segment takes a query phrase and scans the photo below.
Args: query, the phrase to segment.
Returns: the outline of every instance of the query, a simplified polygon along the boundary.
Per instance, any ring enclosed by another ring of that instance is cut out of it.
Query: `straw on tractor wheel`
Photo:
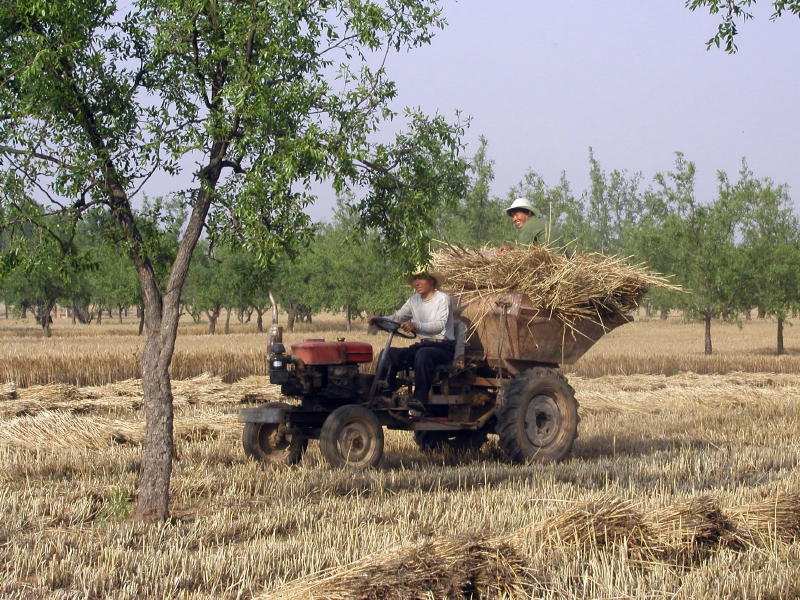
[[[243,431],[243,445],[245,453],[249,456],[259,461],[275,464],[286,464],[291,465],[299,463],[307,448],[308,442],[306,438],[296,438],[288,432],[286,424],[260,423],[246,422]],[[278,402],[272,402],[260,405],[264,408],[275,408],[288,409],[292,408],[289,404]]]
[[[501,447],[512,460],[520,461],[531,460],[547,462],[560,460],[570,452],[577,434],[578,416],[578,406],[573,389],[562,375],[553,369],[544,367],[537,367],[521,372],[505,386],[497,416],[496,429]]]
[[[414,441],[422,452],[428,453],[446,449],[449,449],[455,452],[466,452],[479,450],[488,440],[488,434],[484,431],[414,431]]]
[[[380,461],[383,454],[384,440],[382,427],[374,413],[364,406],[352,404],[339,407],[329,414],[322,426],[320,438],[320,451],[332,467],[347,467],[357,469],[364,469],[376,466]]]

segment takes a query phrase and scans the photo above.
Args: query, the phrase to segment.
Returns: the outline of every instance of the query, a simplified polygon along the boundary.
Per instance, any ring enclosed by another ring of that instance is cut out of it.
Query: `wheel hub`
[[[341,454],[349,461],[357,462],[364,459],[369,453],[371,445],[369,431],[365,424],[358,422],[354,422],[348,424],[342,428],[339,437],[338,443]]]
[[[555,440],[559,433],[561,426],[561,414],[557,404],[550,396],[538,395],[531,400],[526,410],[524,427],[528,437],[532,444],[540,447],[547,446]]]

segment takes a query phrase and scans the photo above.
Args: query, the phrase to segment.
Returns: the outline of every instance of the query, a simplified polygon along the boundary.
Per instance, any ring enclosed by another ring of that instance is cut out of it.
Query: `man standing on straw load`
[[[396,375],[398,371],[413,367],[415,376],[414,389],[414,403],[416,409],[423,409],[433,382],[434,373],[437,366],[449,363],[453,360],[455,346],[454,323],[449,296],[438,289],[443,284],[443,276],[439,273],[419,269],[409,277],[409,283],[414,289],[416,293],[410,297],[400,309],[387,318],[401,323],[400,329],[407,332],[415,332],[421,341],[407,348],[390,348],[385,361],[386,371],[375,375],[381,378],[385,378],[391,390],[397,389]]]

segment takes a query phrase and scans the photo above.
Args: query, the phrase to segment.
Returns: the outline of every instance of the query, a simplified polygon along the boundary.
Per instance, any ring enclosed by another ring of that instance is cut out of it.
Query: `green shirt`
[[[525,244],[542,243],[546,241],[545,223],[541,218],[530,216],[522,227],[516,230],[515,240],[516,244]]]

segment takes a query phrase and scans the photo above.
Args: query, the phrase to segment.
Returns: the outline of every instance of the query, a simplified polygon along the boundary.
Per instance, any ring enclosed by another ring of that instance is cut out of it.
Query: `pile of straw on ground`
[[[516,597],[536,597],[536,590],[547,582],[536,582],[536,571],[528,561],[545,562],[552,553],[565,551],[624,552],[644,568],[659,565],[683,569],[722,549],[741,551],[751,548],[768,548],[775,544],[794,540],[800,533],[800,493],[776,493],[758,503],[723,511],[711,496],[700,496],[675,505],[648,512],[639,512],[632,501],[605,495],[586,502],[577,503],[532,526],[521,529],[503,539],[489,538],[483,540],[456,538],[439,538],[416,545],[403,545],[364,558],[348,565],[296,580],[262,598],[299,600],[324,599]],[[754,530],[772,535],[753,535]]]
[[[525,576],[524,562],[512,545],[501,541],[442,537],[416,545],[406,545],[367,557],[342,569],[325,572],[306,580],[297,580],[264,599],[297,600],[315,598],[330,600],[358,599],[363,600],[424,600],[432,598],[491,598],[523,596]]]
[[[16,387],[14,383],[4,383],[0,385],[0,401],[5,401],[15,399],[17,395],[16,391]]]
[[[97,450],[120,444],[140,444],[144,437],[144,423],[75,414],[67,411],[45,411],[35,415],[28,415],[0,421],[0,447],[4,446],[36,451],[55,452],[66,450]],[[223,434],[240,436],[241,425],[234,414],[196,414],[174,417],[174,435],[176,439],[191,440],[205,439]]]
[[[568,254],[539,244],[518,246],[503,252],[490,250],[474,251],[450,246],[434,251],[430,267],[443,275],[446,280],[445,288],[466,304],[478,301],[490,293],[505,292],[518,292],[527,296],[534,307],[544,316],[559,319],[569,326],[582,317],[600,323],[612,316],[628,314],[635,309],[646,292],[654,285],[676,290],[665,278],[647,271],[644,267],[627,264],[623,259],[596,254]]]
[[[103,386],[78,388],[72,385],[58,384],[17,389],[13,384],[5,384],[0,389],[0,418],[36,415],[48,411],[68,411],[74,413],[86,413],[102,411],[133,411],[141,409],[143,404],[141,381],[131,379]],[[260,403],[281,399],[280,386],[269,384],[265,377],[250,377],[233,384],[225,384],[220,377],[205,373],[192,379],[172,381],[173,393],[173,404],[178,410],[197,405]]]

